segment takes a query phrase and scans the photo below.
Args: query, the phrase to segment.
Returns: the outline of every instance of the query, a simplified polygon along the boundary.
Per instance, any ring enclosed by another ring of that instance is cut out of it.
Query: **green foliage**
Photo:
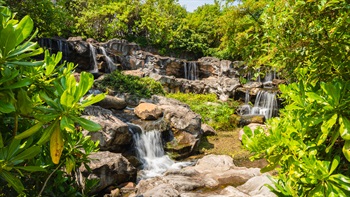
[[[188,104],[193,111],[201,115],[203,122],[211,126],[217,130],[231,130],[237,126],[237,121],[234,115],[233,115],[235,110],[238,105],[238,103],[234,101],[224,102],[218,101],[216,94],[196,94],[188,93],[190,94],[178,93],[173,94],[167,94],[167,97],[173,98],[185,103]]]
[[[93,122],[80,117],[82,110],[86,107],[103,99],[104,95],[89,96],[81,100],[93,84],[93,76],[88,73],[81,73],[81,80],[78,84],[72,74],[74,67],[72,63],[58,65],[63,54],[50,55],[48,51],[45,52],[45,59],[41,61],[34,61],[29,58],[44,52],[36,43],[31,41],[35,34],[31,35],[34,26],[33,21],[29,16],[23,17],[20,21],[16,20],[9,9],[5,7],[0,7],[0,35],[1,39],[0,44],[0,159],[0,190],[8,195],[13,196],[13,189],[19,194],[32,193],[36,196],[40,189],[45,187],[43,180],[49,179],[51,175],[57,171],[56,164],[60,167],[64,166],[70,171],[87,160],[87,154],[96,149],[96,145],[87,138],[82,136],[81,132],[77,131],[76,126],[79,125],[83,128],[92,131],[100,130],[100,126]],[[28,184],[33,181],[37,181],[37,184],[29,188],[23,186],[22,182]],[[83,156],[78,158],[73,155],[78,152]],[[37,171],[44,171],[40,173],[30,174]],[[74,148],[83,148],[74,152]],[[61,160],[62,151],[65,160]],[[49,142],[50,149],[46,151]],[[10,188],[6,188],[5,181]],[[65,151],[70,151],[67,155]],[[71,148],[72,144],[76,147]],[[44,153],[44,156],[39,156]]]
[[[70,23],[72,19],[66,11],[50,0],[37,0],[33,1],[17,0],[5,0],[6,5],[10,7],[12,11],[18,13],[18,17],[23,17],[26,15],[30,15],[34,22],[36,28],[38,28],[40,33],[38,34],[42,37],[59,36],[68,36],[70,31],[71,31],[74,24]]]
[[[350,159],[349,136],[350,123],[349,118],[349,104],[350,100],[348,59],[350,34],[347,30],[350,24],[349,17],[349,5],[347,1],[323,0],[325,1],[271,1],[262,15],[263,27],[266,34],[261,38],[269,41],[270,52],[256,58],[272,60],[268,64],[278,67],[286,74],[287,79],[298,81],[287,85],[281,85],[282,96],[285,100],[285,108],[280,112],[281,117],[270,120],[268,131],[257,130],[252,132],[246,127],[242,142],[246,148],[255,153],[254,158],[265,157],[270,164],[262,171],[268,171],[276,168],[280,173],[275,179],[275,188],[270,188],[279,196],[350,196],[350,181],[348,167]]]
[[[125,75],[119,71],[117,70],[110,74],[106,75],[106,77],[102,80],[96,83],[96,85],[99,89],[108,91],[108,89],[114,90],[115,92],[120,93],[128,93],[135,96],[143,98],[149,98],[153,95],[158,94],[164,95],[165,93],[161,84],[153,79],[148,77],[141,78],[139,77],[129,75]]]

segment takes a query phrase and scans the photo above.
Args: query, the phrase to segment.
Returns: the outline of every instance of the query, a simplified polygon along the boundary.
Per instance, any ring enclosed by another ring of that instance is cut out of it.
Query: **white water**
[[[161,132],[154,130],[145,132],[143,129],[141,134],[136,131],[132,131],[134,139],[138,157],[143,164],[143,168],[140,174],[138,179],[144,179],[153,177],[160,176],[169,169],[179,169],[185,166],[191,165],[191,162],[174,162],[169,156],[165,154],[162,141]],[[132,126],[137,126],[136,124]]]
[[[245,104],[240,107],[240,115],[264,115],[266,119],[277,116],[278,110],[278,105],[276,96],[276,92],[271,92],[263,90],[259,91],[255,100],[254,106],[252,108],[249,104],[249,90],[246,91],[245,100]]]
[[[278,105],[276,97],[276,92],[270,92],[262,90],[258,92],[255,102],[254,107],[252,108],[250,113],[254,115],[264,115],[266,119],[268,119],[277,115],[278,109]]]
[[[101,46],[100,49],[101,50],[103,55],[104,55],[104,58],[107,64],[109,72],[112,72],[116,70],[116,69],[114,65],[113,61],[107,54],[105,48]]]
[[[185,79],[192,80],[197,80],[198,78],[198,73],[197,66],[196,62],[189,62],[188,65],[185,61],[184,63],[184,67]]]
[[[94,65],[93,66],[93,70],[89,71],[93,73],[98,73],[98,66],[96,58],[96,50],[94,46],[90,43],[89,44],[89,45],[91,56],[93,60]]]

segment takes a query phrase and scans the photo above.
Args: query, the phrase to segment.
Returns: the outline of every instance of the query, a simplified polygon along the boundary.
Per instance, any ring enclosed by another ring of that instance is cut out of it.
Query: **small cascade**
[[[106,62],[108,67],[108,71],[111,72],[115,71],[116,69],[114,65],[114,63],[112,59],[108,56],[104,47],[101,46],[99,47],[102,52],[102,53],[104,56],[104,58]]]
[[[139,126],[129,123],[129,127],[134,139],[137,156],[143,164],[143,168],[141,172],[138,179],[144,179],[153,177],[160,176],[168,169],[178,169],[184,166],[187,166],[193,164],[190,162],[174,162],[169,156],[165,154],[162,141],[161,132],[156,130],[148,131],[147,132],[141,129]],[[134,131],[136,126],[141,132]]]
[[[94,46],[90,43],[89,44],[89,45],[91,56],[93,60],[93,65],[94,63],[93,68],[94,69],[89,72],[93,73],[98,73],[98,66],[96,58],[96,50]]]
[[[274,70],[275,71],[270,71],[266,73],[263,84],[264,88],[269,88],[273,87],[273,83],[272,82],[275,78],[276,80],[276,71]]]
[[[60,62],[62,64],[64,60],[68,60],[69,48],[67,42],[63,42],[62,40],[57,40],[57,42],[58,50],[62,52],[62,58]]]
[[[262,90],[258,92],[255,102],[254,106],[251,110],[250,114],[253,115],[264,115],[266,119],[268,119],[272,117],[277,116],[278,110],[278,105],[276,96],[276,92],[271,92],[263,90]]]
[[[249,90],[246,90],[245,97],[245,102],[241,107],[240,105],[240,109],[239,111],[240,115],[246,115],[251,113],[251,106],[249,104],[250,99]]]
[[[197,63],[195,62],[187,62],[189,63],[184,62],[184,67],[185,79],[192,80],[197,80],[198,78],[198,72]]]

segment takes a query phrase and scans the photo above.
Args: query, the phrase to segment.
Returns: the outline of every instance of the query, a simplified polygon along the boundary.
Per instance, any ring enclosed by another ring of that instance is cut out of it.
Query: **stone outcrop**
[[[163,115],[163,114],[162,110],[157,107],[157,105],[150,103],[140,103],[134,110],[135,115],[139,117],[140,119],[145,120],[156,120]]]
[[[236,167],[233,162],[231,157],[223,155],[208,155],[198,160],[194,166],[189,166],[179,170],[168,170],[163,177],[157,177],[145,180],[141,180],[136,187],[136,193],[130,196],[142,196],[146,197],[155,196],[161,196],[165,193],[169,196],[182,196],[186,197],[203,196],[241,196],[243,197],[254,196],[258,194],[262,194],[267,197],[274,197],[275,195],[266,188],[263,184],[271,184],[271,181],[268,179],[266,174],[261,174],[259,168],[252,168]],[[230,186],[220,189],[221,188],[229,184]],[[253,183],[257,180],[257,184]]]
[[[101,125],[103,130],[94,132],[83,131],[88,135],[90,135],[93,141],[99,141],[99,146],[100,150],[104,151],[106,150],[114,152],[124,152],[127,150],[129,150],[132,143],[132,136],[130,132],[127,124],[123,122],[113,115],[112,111],[102,108],[98,106],[90,106],[85,109],[83,117],[87,119],[91,120]]]
[[[95,179],[99,180],[98,184],[91,193],[95,193],[100,191],[112,185],[118,185],[122,183],[130,181],[135,182],[136,180],[137,170],[130,163],[127,159],[120,154],[114,153],[107,151],[98,152],[94,153],[89,156],[90,160],[90,164],[86,164],[90,167],[91,171],[87,170],[83,164],[79,170],[81,173],[81,179],[82,183],[87,179]]]
[[[126,108],[127,104],[124,99],[119,98],[114,96],[106,95],[104,99],[96,104],[97,105],[103,107],[101,108],[109,109],[113,109],[120,110]]]

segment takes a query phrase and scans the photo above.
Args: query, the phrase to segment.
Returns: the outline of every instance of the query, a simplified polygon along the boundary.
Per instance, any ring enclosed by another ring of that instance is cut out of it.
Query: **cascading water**
[[[276,80],[276,71],[274,70],[275,71],[270,71],[266,73],[263,84],[264,88],[269,88],[273,87],[273,83],[272,82],[275,78]]]
[[[252,113],[251,112],[251,106],[249,104],[250,99],[249,90],[246,90],[245,97],[245,102],[240,108],[240,115],[244,115]]]
[[[198,76],[197,66],[196,62],[190,62],[188,63],[184,62],[184,67],[185,79],[192,80],[197,80],[198,78],[197,74]]]
[[[98,66],[96,58],[96,50],[94,46],[90,43],[89,42],[89,47],[92,59],[93,59],[93,65],[94,63],[93,68],[94,69],[89,72],[93,73],[98,73]]]
[[[101,46],[100,49],[101,50],[103,55],[104,55],[104,58],[107,64],[109,72],[112,72],[116,70],[116,67],[115,69],[113,61],[107,54],[105,48]]]
[[[184,166],[187,166],[193,164],[190,162],[174,162],[169,156],[165,154],[162,141],[161,132],[156,130],[148,131],[146,132],[136,125],[129,123],[129,127],[134,139],[137,156],[143,164],[143,168],[141,172],[138,179],[144,179],[162,175],[166,170],[171,169],[178,169]],[[134,131],[133,127],[138,127],[141,132]]]
[[[251,110],[250,114],[253,115],[264,115],[266,119],[268,119],[277,115],[278,111],[278,105],[276,97],[276,92],[271,92],[263,90],[262,90],[258,92],[255,102],[254,106]]]

